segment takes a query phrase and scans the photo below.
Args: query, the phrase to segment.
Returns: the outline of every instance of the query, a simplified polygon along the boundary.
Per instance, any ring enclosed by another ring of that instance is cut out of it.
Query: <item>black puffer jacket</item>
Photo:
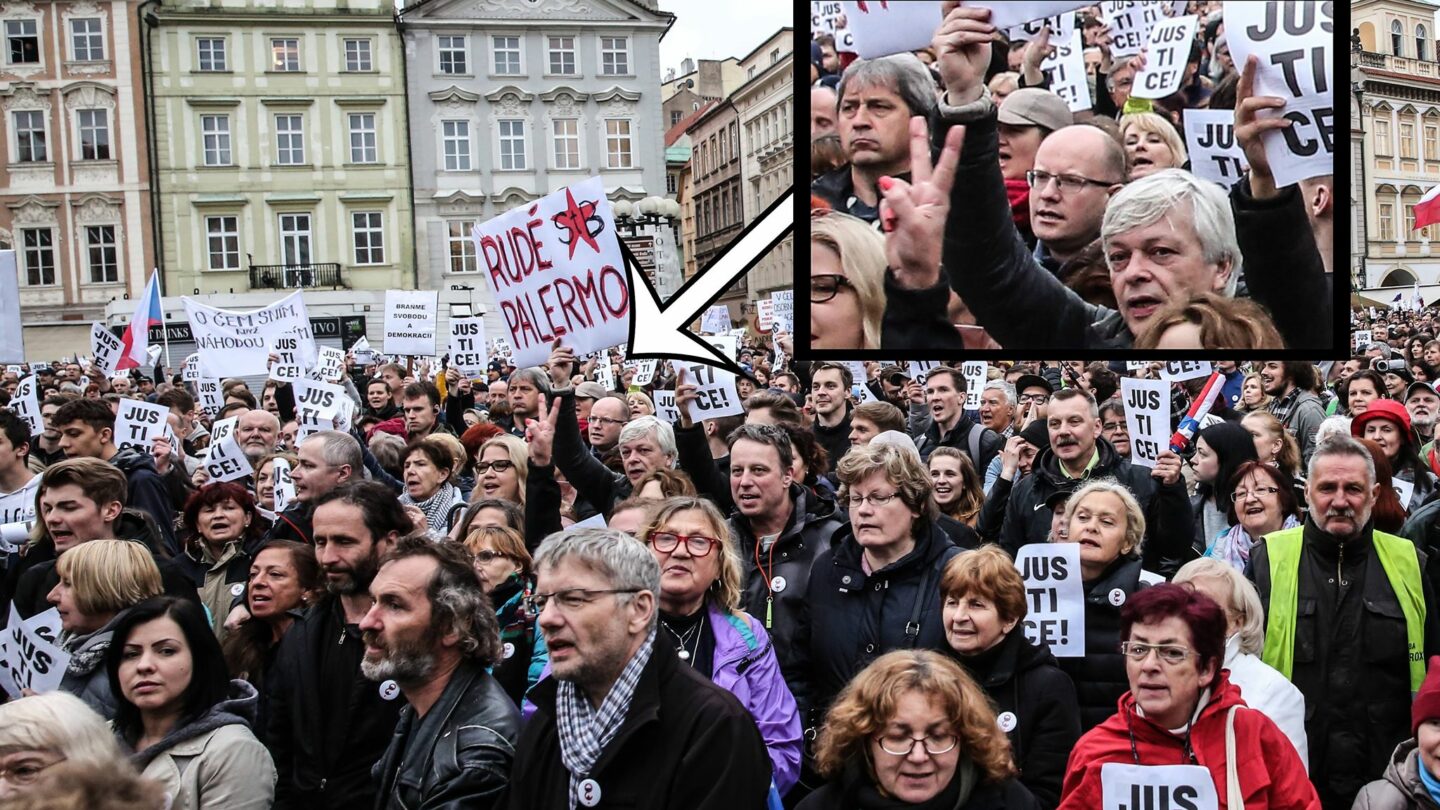
[[[433,810],[494,807],[506,788],[519,732],[519,711],[497,682],[480,664],[466,661],[455,670],[438,700],[423,717],[417,719],[413,707],[407,705],[402,709],[391,741],[382,759],[374,766],[372,777],[379,788],[374,805],[376,809],[422,807]]]
[[[1026,638],[1021,627],[1017,626],[996,647],[974,656],[953,656],[975,678],[993,702],[1001,728],[1007,731],[1016,765],[1020,771],[1019,779],[1034,795],[1042,808],[1050,809],[1058,805],[1069,753],[1080,736],[1079,708],[1074,683],[1060,668],[1047,645],[1036,645]]]
[[[1058,491],[1074,491],[1093,479],[1112,478],[1127,487],[1139,503],[1146,520],[1144,557],[1147,569],[1169,577],[1183,564],[1196,556],[1192,546],[1193,522],[1191,507],[1182,476],[1172,485],[1161,484],[1146,468],[1134,465],[1118,455],[1109,440],[1096,438],[1096,447],[1100,455],[1098,463],[1081,479],[1071,479],[1062,472],[1059,460],[1052,449],[1043,450],[1035,460],[1031,473],[1013,484],[999,534],[1000,544],[1013,556],[1023,544],[1047,542],[1053,511],[1045,504],[1048,497]]]
[[[177,513],[177,507],[165,482],[158,473],[150,456],[130,448],[123,448],[108,460],[125,474],[127,481],[126,507],[147,512],[156,521],[162,547],[169,556],[177,556],[180,550],[176,540],[173,524]]]
[[[943,531],[927,521],[916,525],[916,543],[909,555],[867,576],[862,569],[862,550],[849,523],[834,535],[832,548],[823,552],[816,558],[806,590],[792,653],[796,658],[793,673],[786,673],[807,728],[815,726],[833,699],[852,677],[884,653],[899,649],[947,649],[942,617],[939,585],[944,565],[960,551]]]
[[[790,522],[767,554],[762,554],[748,520],[736,511],[730,518],[731,534],[742,558],[744,574],[740,608],[765,623],[774,644],[781,667],[789,681],[794,670],[797,626],[813,564],[819,554],[831,548],[832,538],[844,524],[831,502],[818,499],[796,483],[789,489],[793,509]],[[781,585],[773,593],[773,603],[771,585]]]
[[[1082,733],[1098,725],[1115,713],[1120,696],[1130,689],[1124,659],[1118,649],[1120,638],[1120,611],[1131,595],[1148,586],[1141,578],[1142,567],[1140,560],[1122,557],[1115,562],[1095,581],[1085,583],[1085,657],[1059,659],[1059,668],[1069,676],[1075,685],[1079,706]]]

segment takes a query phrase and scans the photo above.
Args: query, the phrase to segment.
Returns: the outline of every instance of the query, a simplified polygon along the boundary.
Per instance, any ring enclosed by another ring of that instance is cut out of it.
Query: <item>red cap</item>
[[[1417,735],[1419,725],[1428,720],[1435,719],[1440,719],[1440,666],[1436,666],[1440,660],[1440,656],[1431,656],[1426,676],[1412,704],[1412,736]]]
[[[1354,417],[1351,422],[1351,435],[1357,438],[1363,437],[1365,424],[1375,419],[1389,419],[1398,423],[1402,428],[1404,433],[1409,436],[1412,430],[1410,416],[1404,405],[1393,399],[1374,399],[1369,405],[1366,411]]]

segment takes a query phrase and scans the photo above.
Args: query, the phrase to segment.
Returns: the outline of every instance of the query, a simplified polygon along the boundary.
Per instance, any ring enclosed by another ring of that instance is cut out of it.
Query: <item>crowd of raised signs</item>
[[[473,379],[447,367],[355,359],[251,390],[243,379],[218,380],[223,403],[207,412],[182,375],[106,374],[76,362],[8,369],[0,393],[0,490],[7,622],[0,639],[0,795],[7,807],[174,808],[354,807],[951,808],[1429,808],[1440,784],[1440,675],[1425,670],[1440,641],[1432,577],[1440,544],[1434,313],[1364,313],[1369,341],[1347,362],[780,362],[791,338],[715,337],[750,377],[687,362],[629,362],[616,350],[584,358],[558,344],[542,366],[518,369],[498,357]]]
[[[843,2],[814,0],[811,23],[811,279],[812,347],[831,349],[908,349],[999,348],[1056,352],[1071,348],[1326,349],[1333,347],[1332,311],[1334,83],[1333,6],[1320,0],[1229,2],[1218,0],[1062,0]]]

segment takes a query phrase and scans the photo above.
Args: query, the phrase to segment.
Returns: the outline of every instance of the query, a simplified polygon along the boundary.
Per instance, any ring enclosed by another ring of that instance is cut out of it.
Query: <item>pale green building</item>
[[[163,0],[146,13],[146,44],[161,261],[168,295],[291,288],[377,290],[415,287],[403,48],[394,24],[394,0]]]

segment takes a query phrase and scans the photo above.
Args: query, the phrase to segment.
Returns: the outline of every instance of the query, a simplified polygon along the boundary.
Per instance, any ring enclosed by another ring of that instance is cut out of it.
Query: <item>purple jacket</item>
[[[770,640],[759,621],[744,612],[729,613],[707,601],[710,626],[715,635],[714,661],[711,682],[731,693],[750,711],[765,742],[772,765],[774,786],[779,795],[784,795],[797,783],[803,746],[801,724],[794,698],[780,671],[778,660]],[[522,717],[527,722],[537,708],[527,698],[522,704]],[[550,677],[548,656],[539,680]]]

